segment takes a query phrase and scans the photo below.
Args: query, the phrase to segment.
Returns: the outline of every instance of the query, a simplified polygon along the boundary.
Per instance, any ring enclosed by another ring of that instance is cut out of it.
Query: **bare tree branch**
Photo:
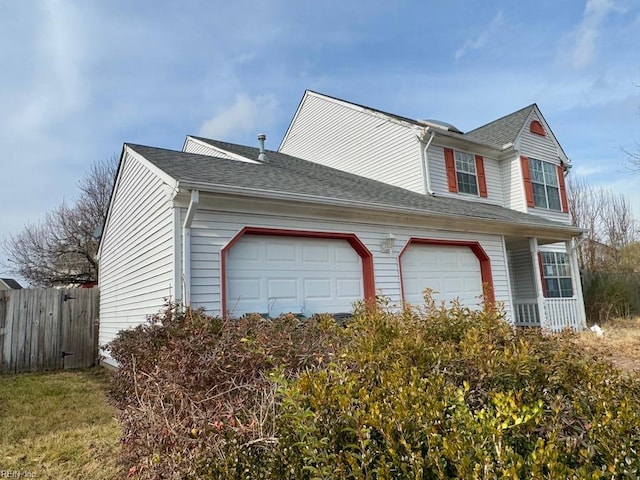
[[[618,269],[620,264],[620,253],[623,248],[637,240],[639,235],[638,226],[633,214],[632,208],[628,200],[624,195],[611,192],[588,184],[584,178],[572,176],[567,179],[569,207],[574,225],[586,230],[586,241],[582,242],[578,249],[578,260],[581,268],[589,271],[612,270]]]
[[[99,242],[95,235],[101,231],[106,215],[117,166],[117,156],[110,159],[94,163],[78,184],[81,193],[79,199],[71,206],[64,203],[46,213],[38,223],[26,225],[23,230],[4,239],[3,246],[9,257],[5,265],[10,273],[21,276],[34,286],[63,286],[73,284],[81,284],[97,280],[98,266],[96,255]]]

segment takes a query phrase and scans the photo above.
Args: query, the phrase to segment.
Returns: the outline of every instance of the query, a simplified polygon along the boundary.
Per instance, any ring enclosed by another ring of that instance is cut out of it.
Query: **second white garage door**
[[[401,259],[402,265],[404,300],[415,305],[423,304],[423,289],[428,288],[434,289],[434,300],[449,302],[458,298],[464,306],[475,307],[479,305],[482,292],[482,280],[479,260],[469,247],[410,244],[404,252]]]
[[[286,312],[301,313],[308,316],[317,313],[327,312],[334,313],[352,311],[353,302],[363,299],[362,260],[346,240],[303,238],[259,235],[245,235],[236,242],[227,253],[226,264],[226,308],[234,317],[250,312],[267,313],[272,317]]]

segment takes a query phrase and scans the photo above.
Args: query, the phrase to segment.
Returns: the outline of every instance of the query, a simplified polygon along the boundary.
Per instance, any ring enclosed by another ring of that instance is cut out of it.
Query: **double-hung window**
[[[479,197],[488,197],[487,182],[485,174],[484,161],[482,156],[455,150],[448,148],[444,148],[446,176],[448,191],[454,193],[463,193]]]
[[[573,297],[573,290],[570,267],[568,260],[568,255],[564,253],[554,252],[541,252],[541,260],[543,272],[543,279],[546,293],[546,297]]]
[[[456,172],[458,191],[464,193],[475,195],[478,195],[478,187],[476,171],[476,162],[474,156],[468,153],[462,152],[455,150],[455,160]]]
[[[565,213],[569,212],[564,177],[564,166],[524,156],[521,156],[521,162],[527,205],[529,207],[558,211]]]
[[[534,206],[538,208],[542,208],[550,210],[562,211],[563,207],[561,203],[560,188],[557,166],[551,163],[531,158],[529,158],[528,163],[530,175]]]

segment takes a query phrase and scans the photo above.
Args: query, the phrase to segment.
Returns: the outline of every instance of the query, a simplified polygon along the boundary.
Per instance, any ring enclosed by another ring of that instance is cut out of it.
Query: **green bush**
[[[141,478],[333,479],[564,478],[637,478],[640,474],[640,386],[638,380],[581,353],[572,334],[548,335],[536,329],[518,330],[503,321],[501,313],[490,307],[476,312],[455,304],[445,309],[428,301],[426,308],[395,310],[382,301],[377,305],[359,305],[345,330],[325,319],[303,322],[287,317],[271,321],[254,318],[225,322],[194,313],[121,334],[112,349],[122,366],[115,389],[125,410],[126,446],[130,461]],[[194,402],[184,398],[209,398],[224,394],[224,401]],[[162,441],[162,433],[168,431],[168,441]]]
[[[640,274],[634,273],[623,273],[604,271],[600,272],[582,272],[583,293],[587,317],[591,323],[603,324],[615,318],[628,317],[640,315]]]

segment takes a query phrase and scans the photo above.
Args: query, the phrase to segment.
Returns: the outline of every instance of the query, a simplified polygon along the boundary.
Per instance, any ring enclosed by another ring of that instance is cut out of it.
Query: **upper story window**
[[[484,160],[482,156],[468,153],[447,148],[444,148],[445,163],[447,178],[448,190],[455,193],[459,192],[482,197],[488,197],[484,165]]]
[[[527,202],[527,206],[556,211],[568,212],[568,207],[564,177],[564,173],[562,167],[549,162],[542,161],[534,158],[521,157],[521,161]]]
[[[533,193],[535,207],[561,211],[560,195],[557,170],[555,165],[550,163],[530,158],[529,163]]]
[[[472,155],[464,152],[454,151],[457,183],[459,192],[466,193],[474,195],[478,195],[478,190],[475,159]]]
[[[568,255],[564,253],[554,252],[541,252],[542,271],[545,290],[545,296],[554,298],[561,297],[573,297],[573,292],[572,282],[570,268],[568,261]]]

